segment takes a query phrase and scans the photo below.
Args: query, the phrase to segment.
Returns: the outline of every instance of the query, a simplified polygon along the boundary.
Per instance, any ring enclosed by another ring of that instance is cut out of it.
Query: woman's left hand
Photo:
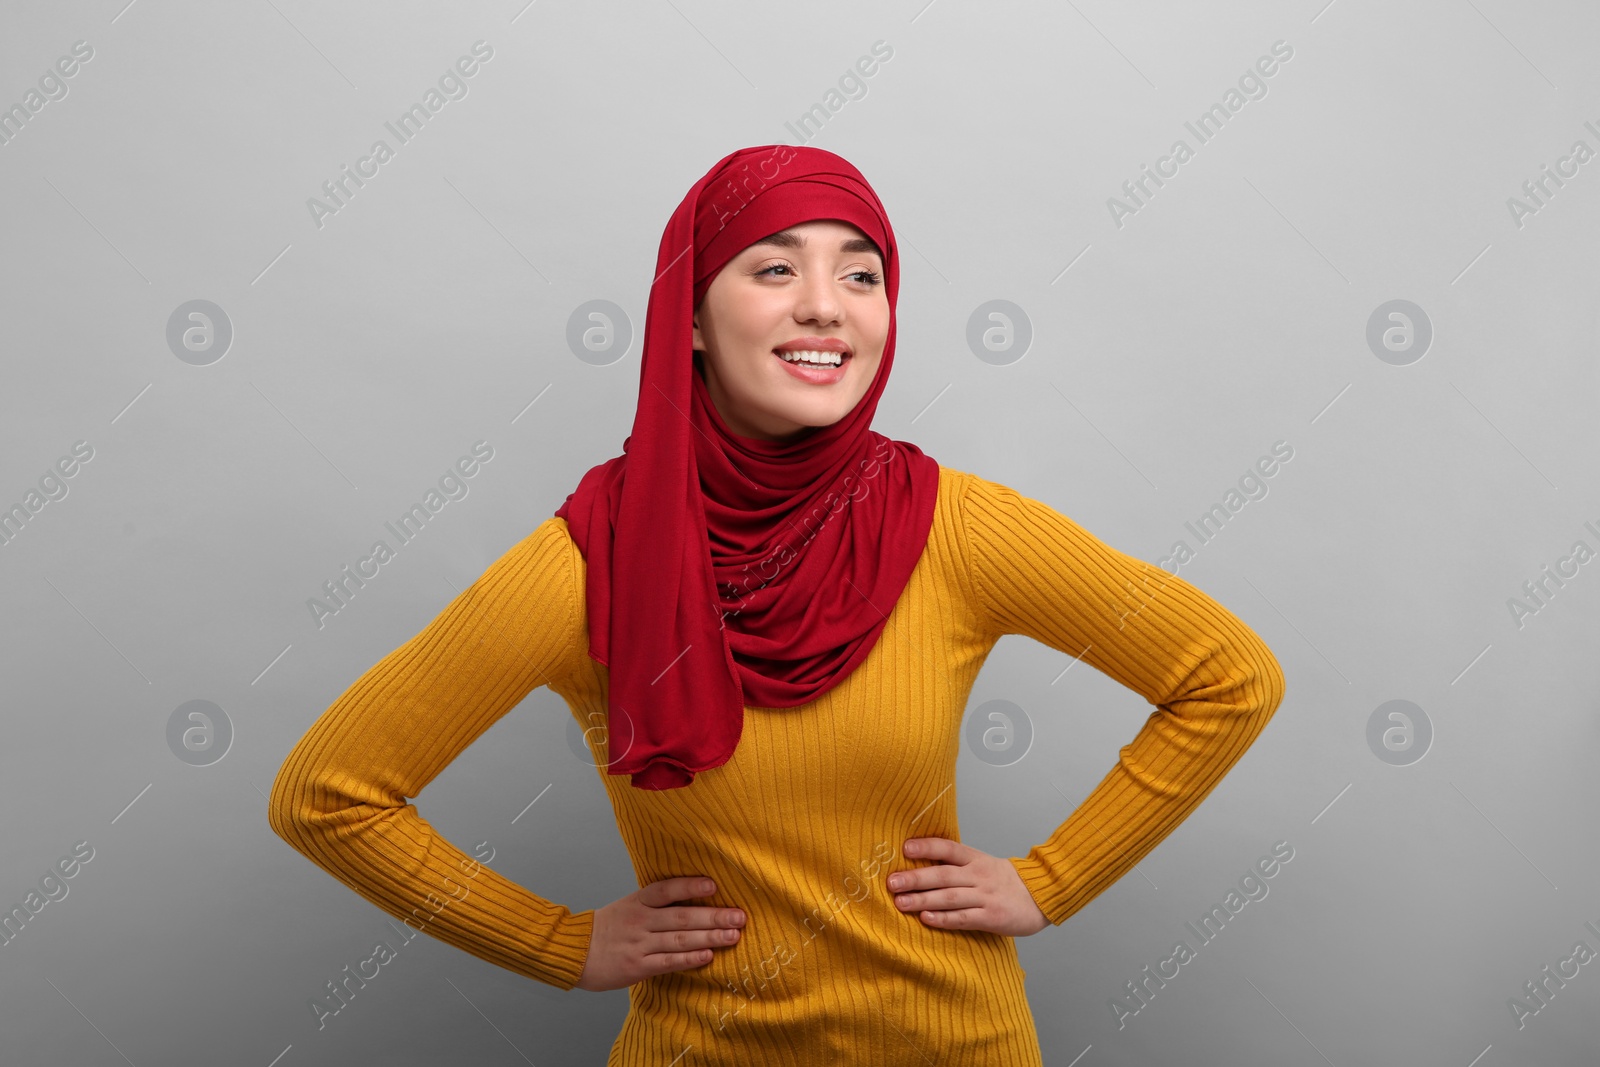
[[[907,914],[919,912],[922,923],[937,928],[986,931],[1013,936],[1028,936],[1050,925],[1011,862],[950,839],[929,837],[908,839],[901,849],[906,858],[940,860],[937,865],[900,871],[890,874],[887,884],[897,908]]]

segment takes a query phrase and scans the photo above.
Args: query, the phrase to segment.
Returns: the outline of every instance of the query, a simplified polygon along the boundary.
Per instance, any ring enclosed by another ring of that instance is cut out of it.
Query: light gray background
[[[95,454],[0,553],[6,631],[0,783],[0,904],[15,905],[77,840],[96,853],[0,955],[0,1027],[9,1064],[600,1064],[626,1012],[626,993],[560,992],[421,937],[319,1032],[307,1000],[390,931],[383,913],[291,850],[268,828],[265,793],[289,748],[335,697],[562,503],[584,469],[617,453],[632,424],[646,298],[662,227],[691,182],[733,148],[799,140],[787,127],[881,39],[894,53],[808,142],[853,160],[884,199],[904,252],[897,365],[874,426],[938,458],[1046,501],[1118,549],[1154,562],[1278,440],[1295,454],[1181,572],[1260,632],[1285,667],[1288,698],[1255,746],[1194,815],[1130,874],[1066,923],[1018,942],[1047,1064],[1558,1065],[1595,1062],[1600,962],[1587,964],[1520,1030],[1507,1003],[1600,925],[1594,830],[1600,563],[1588,563],[1519,627],[1507,602],[1580,540],[1600,550],[1595,417],[1597,159],[1518,224],[1506,202],[1600,125],[1599,14],[1579,2],[979,4],[461,3],[7,3],[0,26],[0,106],[17,104],[79,39],[95,53],[0,151],[4,348],[0,505],[17,504],[79,439]],[[565,705],[541,688],[456,761],[418,801],[424,817],[462,848],[487,841],[494,868],[579,911],[637,888],[598,776],[568,748]],[[997,646],[972,697],[1018,704],[1037,735],[1024,759],[1000,767],[964,750],[958,771],[964,839],[998,856],[1025,854],[1100,780],[1151,709],[1136,696],[1054,650],[1015,636]],[[495,458],[348,606],[319,630],[306,603],[481,438]],[[1110,1003],[1279,840],[1295,858],[1150,1004],[1119,1029]],[[607,367],[579,360],[565,340],[573,310],[601,298],[625,309],[634,343]],[[168,747],[167,720],[187,700],[214,701],[235,734],[222,760],[193,767]],[[235,335],[222,359],[196,367],[168,347],[168,318],[197,298],[220,306]],[[967,345],[968,317],[995,298],[1023,308],[1034,334],[1023,358],[995,366]],[[1387,700],[1413,701],[1434,731],[1425,758],[1396,767],[1368,744],[1369,720]],[[1393,366],[1367,344],[1368,317],[1397,298],[1421,307],[1434,335],[1422,358]],[[409,145],[384,130],[481,38],[494,54]],[[1294,53],[1209,144],[1185,130],[1281,39]],[[382,137],[396,156],[320,228],[305,204]],[[1181,137],[1196,155],[1120,227],[1106,203]]]

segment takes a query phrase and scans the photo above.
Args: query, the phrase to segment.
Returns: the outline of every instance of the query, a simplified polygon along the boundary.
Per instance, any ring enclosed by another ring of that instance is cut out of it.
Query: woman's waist
[[[689,987],[680,993],[715,997],[719,1013],[740,1011],[758,1000],[788,1018],[829,1011],[828,1002],[842,982],[875,986],[890,1000],[906,998],[960,1002],[970,998],[982,999],[988,989],[1010,989],[1020,996],[1022,973],[1013,938],[988,931],[937,929],[896,908],[880,877],[862,884],[857,895],[827,893],[822,901],[803,908],[799,902],[765,895],[734,903],[747,915],[738,943],[713,950],[712,960],[704,966],[655,978]]]
[[[695,1062],[721,1063],[712,1050],[727,1052],[730,1064],[749,1051],[805,1050],[800,1062],[853,1062],[906,1063],[1037,1064],[1037,1039],[1013,939],[985,932],[924,929],[923,933],[890,930],[863,920],[851,925],[842,915],[808,933],[794,926],[785,934],[748,927],[737,946],[716,950],[713,961],[701,967],[654,976],[631,987],[628,1027],[642,1041],[679,1051],[691,1045],[706,1057]],[[820,1053],[851,1054],[840,1059],[816,1059]],[[882,1055],[862,1058],[873,1049]]]

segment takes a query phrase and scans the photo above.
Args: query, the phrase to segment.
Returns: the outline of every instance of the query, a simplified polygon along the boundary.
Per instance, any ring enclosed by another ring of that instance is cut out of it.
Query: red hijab
[[[591,657],[609,668],[608,729],[611,774],[630,774],[635,788],[659,790],[689,786],[696,773],[725,764],[741,737],[745,707],[786,708],[808,703],[844,680],[871,651],[926,545],[937,492],[939,464],[913,444],[889,439],[869,428],[893,364],[899,257],[892,229],[879,198],[854,166],[835,154],[810,147],[768,145],[732,152],[694,184],[672,215],[663,234],[648,304],[635,420],[621,455],[591,468],[558,510],[587,565],[586,596]],[[748,246],[782,229],[815,219],[838,219],[858,227],[882,249],[890,320],[881,362],[871,387],[849,414],[789,445],[749,438],[728,430],[693,365],[692,318],[703,296],[724,265]]]

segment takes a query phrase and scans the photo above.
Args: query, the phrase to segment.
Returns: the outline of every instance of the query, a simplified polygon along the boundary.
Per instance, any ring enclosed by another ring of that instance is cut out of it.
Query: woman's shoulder
[[[1060,537],[1063,524],[1075,530],[1077,523],[1043,499],[1021,491],[1010,485],[966,471],[940,465],[938,510],[969,553],[988,554],[1005,551],[1019,540],[1039,541]]]
[[[939,464],[939,493],[940,507],[959,512],[970,500],[1020,496],[1015,490],[1008,486],[971,472]]]
[[[1007,488],[998,483],[972,472],[951,467],[941,463],[938,465],[941,489],[947,484],[964,489],[971,487],[981,490],[992,488]]]
[[[513,551],[556,556],[576,555],[581,563],[582,557],[566,519],[559,516],[552,515],[535,526],[515,547]]]
[[[964,501],[1003,502],[1007,504],[1030,503],[1041,503],[1038,499],[1022,492],[1012,486],[974,473],[953,468],[939,464],[939,481],[941,497],[947,497],[950,503],[958,506]]]
[[[969,568],[975,540],[982,541],[981,531],[973,530],[974,515],[981,516],[993,512],[993,506],[985,507],[985,502],[993,502],[995,492],[1011,492],[1008,488],[971,472],[940,464],[935,519],[929,536],[949,545],[950,563],[964,570]]]
[[[493,587],[519,590],[540,589],[547,598],[554,596],[556,602],[565,604],[574,624],[581,624],[584,620],[585,561],[564,518],[553,515],[545,519],[513,545],[485,572],[485,577]]]

